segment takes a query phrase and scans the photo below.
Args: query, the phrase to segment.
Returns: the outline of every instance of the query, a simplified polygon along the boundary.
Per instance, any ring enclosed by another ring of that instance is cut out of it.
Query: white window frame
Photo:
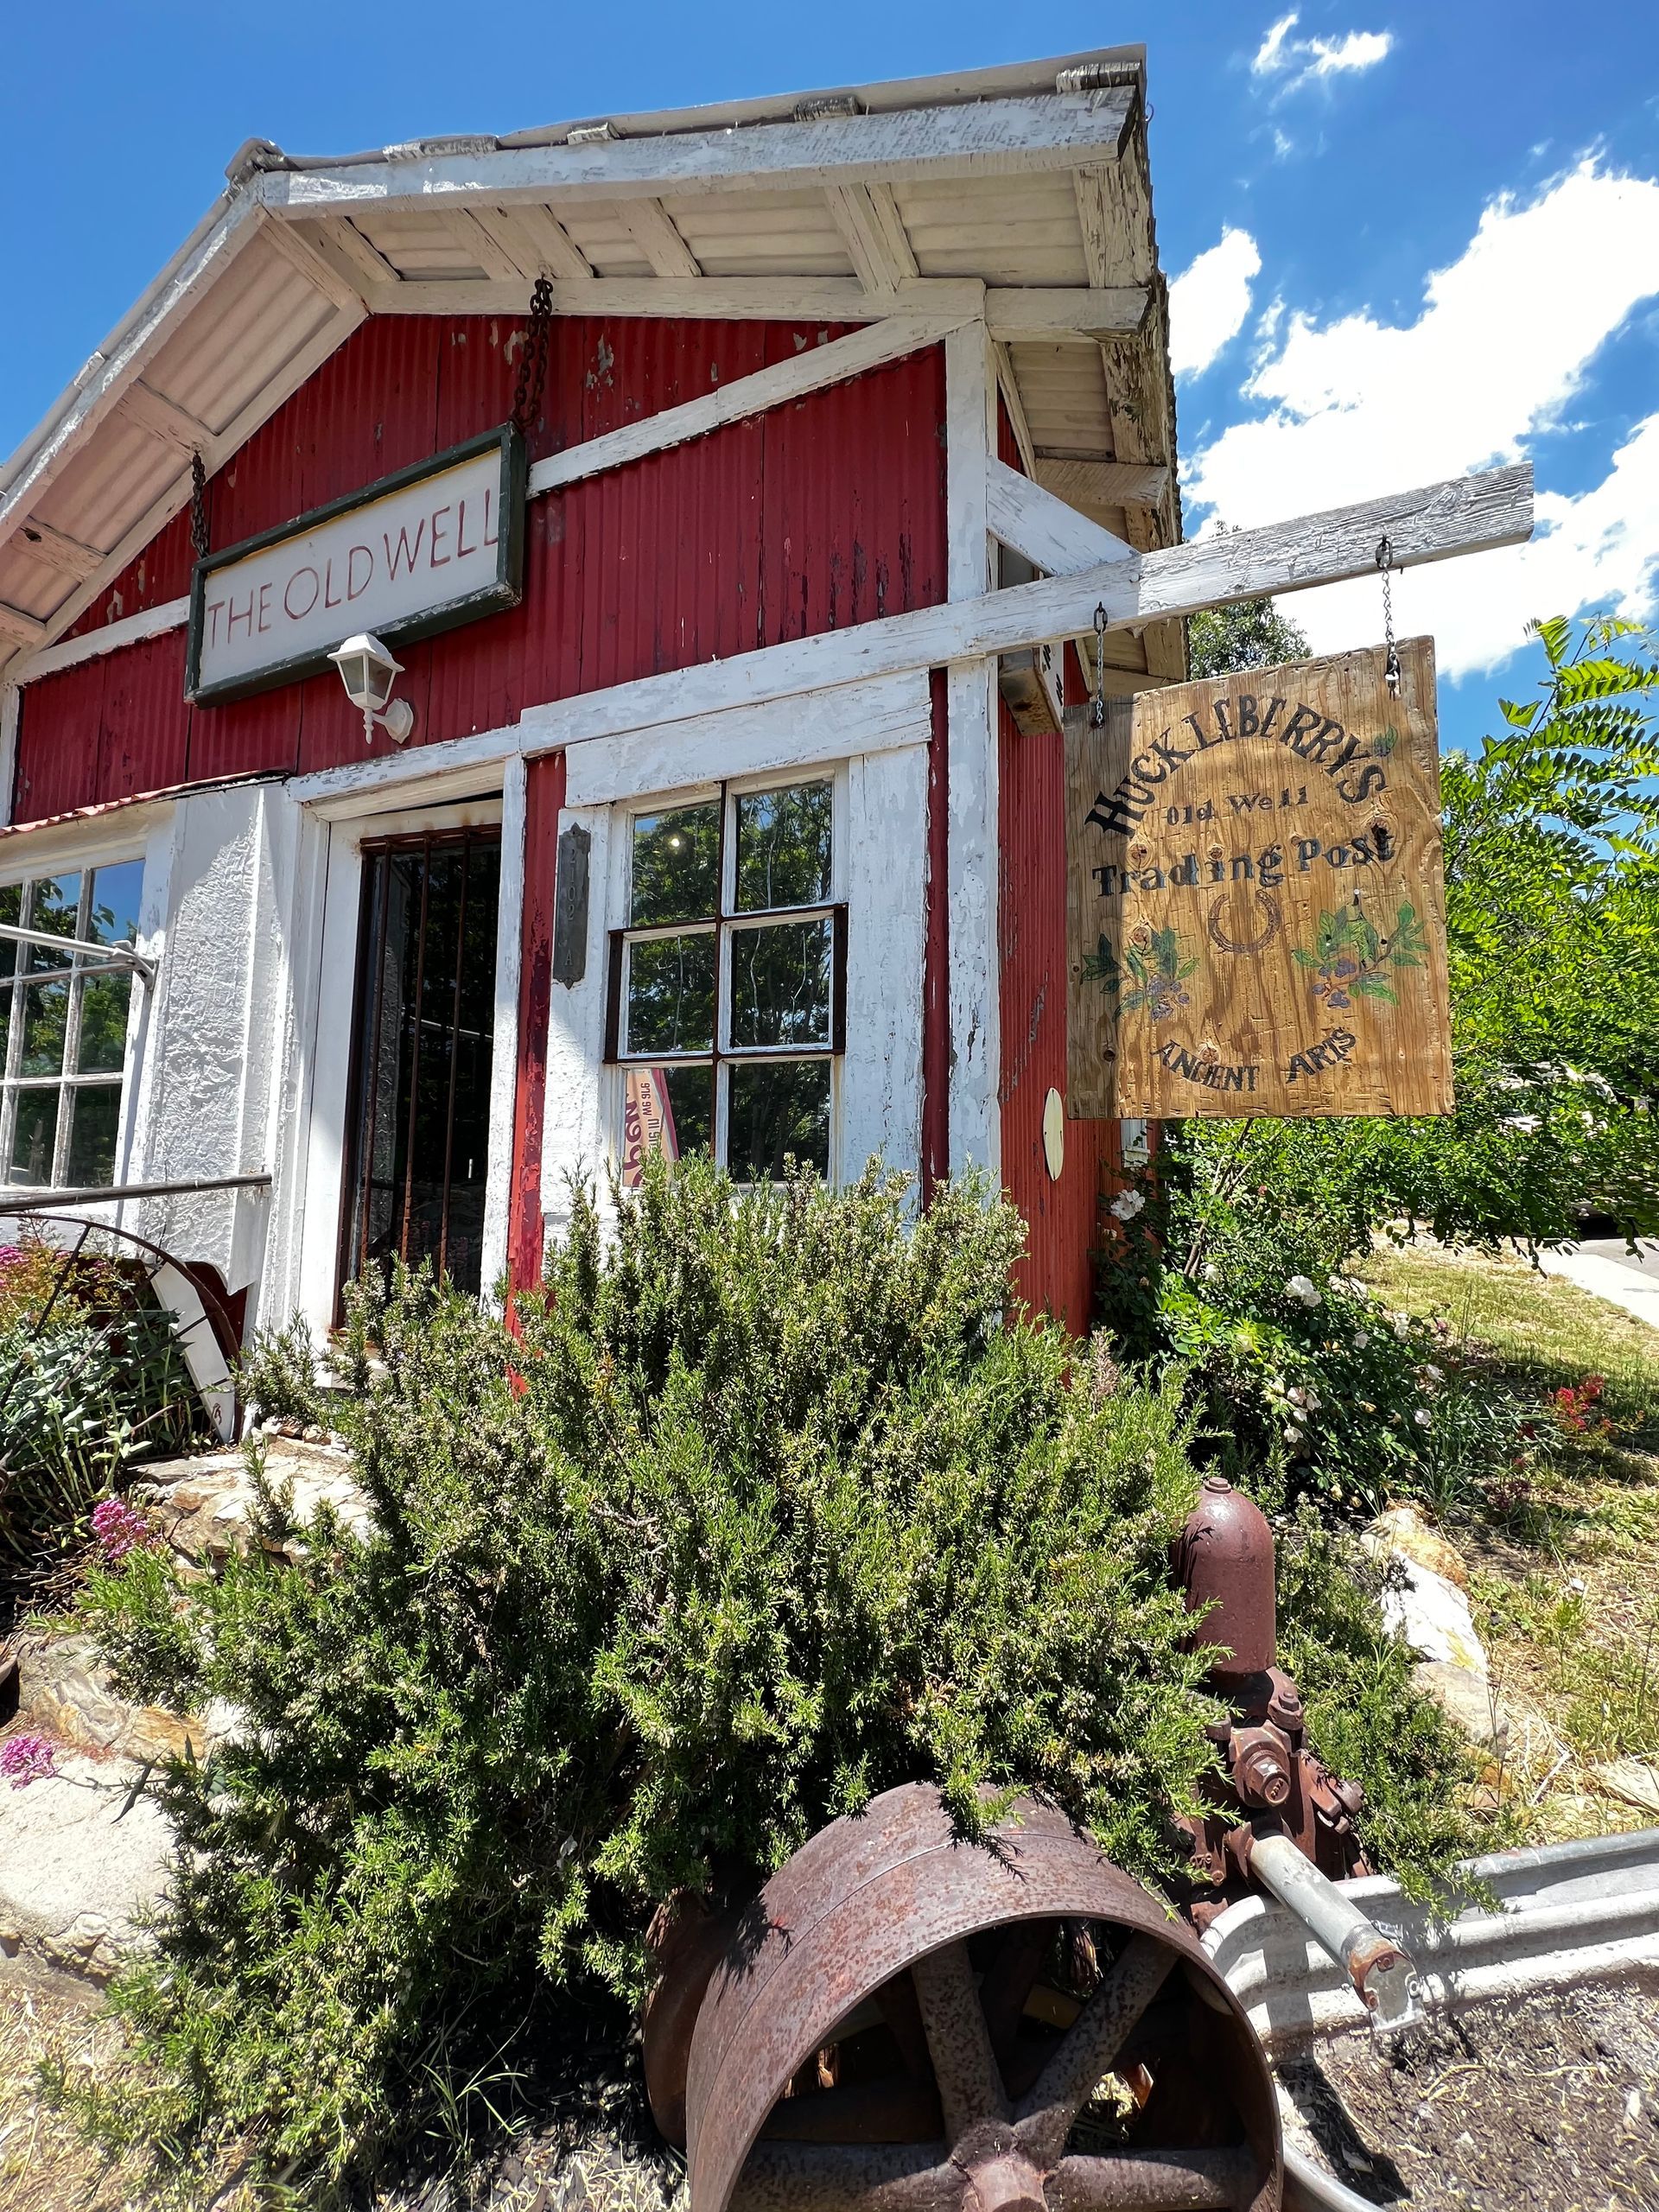
[[[64,1094],[93,1089],[113,1090],[118,1095],[118,1128],[109,1185],[112,1190],[120,1183],[130,1143],[136,1040],[142,1023],[145,987],[139,967],[134,964],[121,1069],[83,1074],[78,1065],[86,975],[103,972],[106,964],[87,948],[92,881],[99,870],[136,863],[141,868],[139,935],[149,890],[146,842],[127,836],[116,845],[60,850],[45,842],[31,855],[26,848],[0,864],[0,890],[22,887],[19,925],[31,927],[35,886],[74,874],[81,878],[74,938],[81,943],[50,969],[29,974],[29,963],[40,949],[14,941],[16,957],[13,974],[0,982],[4,1059],[0,1062],[0,1190],[41,1196],[68,1188],[67,1170],[74,1117],[62,1113]],[[67,969],[68,990],[63,1053],[57,1075],[32,1077],[22,1074],[25,993],[48,977],[62,977]],[[46,1183],[34,1184],[14,1179],[13,1150],[20,1099],[29,1091],[55,1091],[60,1099],[51,1173]]]
[[[620,1159],[627,1068],[711,1067],[714,1072],[713,1154],[717,1162],[726,1163],[730,1130],[730,1070],[733,1066],[780,1062],[826,1062],[830,1074],[827,1155],[830,1180],[837,1180],[841,1150],[841,1071],[847,1044],[847,944],[854,923],[847,894],[848,764],[829,762],[724,779],[664,800],[651,798],[622,805],[613,847],[616,875],[610,910],[622,919],[611,931],[607,992],[607,1049],[613,1159]],[[731,1041],[733,939],[741,931],[789,922],[829,921],[832,937],[829,1036],[823,1045],[737,1046]],[[827,783],[831,792],[830,896],[805,906],[741,912],[736,907],[736,809],[741,798]],[[715,1029],[712,1048],[674,1052],[629,1050],[625,1034],[630,948],[637,942],[695,934],[712,934],[716,943]],[[717,912],[712,918],[634,927],[630,923],[634,823],[641,819],[711,803],[722,805]]]

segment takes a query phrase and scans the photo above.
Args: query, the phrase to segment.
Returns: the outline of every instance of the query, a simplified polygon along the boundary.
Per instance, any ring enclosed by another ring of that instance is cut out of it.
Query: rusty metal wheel
[[[912,1784],[817,1834],[775,1877],[737,1928],[709,1981],[690,2044],[686,2102],[692,2212],[1103,2212],[1133,2207],[1142,2212],[1278,2212],[1283,2183],[1279,2126],[1267,2064],[1249,2025],[1189,1929],[1050,1808],[1025,1800],[983,1848],[954,1842],[936,1790]]]

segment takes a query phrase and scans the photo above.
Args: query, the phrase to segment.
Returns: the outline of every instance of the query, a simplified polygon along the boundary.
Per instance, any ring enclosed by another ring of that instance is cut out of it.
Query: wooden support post
[[[977,1166],[1000,1176],[1000,1037],[997,941],[998,754],[995,659],[981,657],[951,661],[948,672],[948,835],[947,887],[950,982],[949,1166],[954,1175]],[[996,382],[989,336],[983,323],[969,323],[946,338],[947,490],[950,597],[953,601],[982,599],[990,586],[989,481],[996,441]]]

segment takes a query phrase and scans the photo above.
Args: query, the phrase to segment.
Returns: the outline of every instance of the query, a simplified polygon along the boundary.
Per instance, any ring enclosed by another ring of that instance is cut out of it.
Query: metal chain
[[[537,419],[545,382],[553,306],[552,285],[545,272],[537,277],[531,293],[529,325],[521,356],[512,418],[522,435],[528,436],[532,423]]]
[[[1096,654],[1095,691],[1091,709],[1091,725],[1096,728],[1103,728],[1106,719],[1103,644],[1107,624],[1106,611],[1103,602],[1098,602],[1094,615],[1095,651]]]
[[[206,495],[207,477],[200,451],[193,453],[191,461],[191,536],[194,550],[197,560],[205,559],[209,550],[209,530]]]
[[[1382,578],[1385,641],[1385,683],[1391,699],[1398,696],[1401,683],[1401,666],[1395,640],[1391,588],[1392,551],[1390,539],[1384,534],[1376,550],[1376,563]]]

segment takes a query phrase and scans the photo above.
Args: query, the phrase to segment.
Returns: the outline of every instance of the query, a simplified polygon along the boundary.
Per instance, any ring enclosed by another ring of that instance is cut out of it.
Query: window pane
[[[710,1149],[713,1121],[714,1069],[707,1065],[631,1067],[625,1071],[624,1141],[620,1179],[625,1187],[635,1187],[642,1180],[645,1158],[652,1150],[664,1150],[671,1160]]]
[[[10,1169],[10,1180],[44,1187],[51,1184],[60,1095],[57,1088],[19,1090],[16,1094],[16,1113]]]
[[[43,879],[35,882],[29,927],[68,939],[77,936],[81,879],[79,872],[53,879]],[[44,946],[29,948],[28,967],[35,972],[46,972],[67,965],[64,957]]]
[[[119,1084],[79,1086],[65,1093],[66,1109],[73,1111],[67,1175],[67,1185],[75,1187],[107,1185],[113,1181],[121,1095]]]
[[[29,988],[24,990],[24,1020],[21,1073],[27,1076],[56,1075],[61,1070],[69,991],[67,982]]]
[[[738,930],[731,931],[731,1040],[733,1049],[830,1043],[833,924],[825,918],[807,922]]]
[[[143,880],[143,861],[135,860],[95,871],[87,934],[100,943],[131,942],[136,938]]]
[[[748,912],[823,903],[830,897],[832,785],[824,780],[739,797],[736,802],[736,910]]]
[[[715,976],[715,936],[712,931],[631,942],[628,945],[625,1051],[634,1053],[707,1051],[712,1047]]]
[[[828,1177],[829,1160],[830,1067],[829,1061],[732,1064],[729,1074],[728,1166],[736,1180],[748,1181],[780,1177],[786,1155]]]
[[[719,885],[719,803],[711,803],[634,818],[630,918],[632,925],[645,926],[712,918],[716,911]]]
[[[132,986],[130,975],[110,975],[94,977],[83,982],[78,1068],[83,1073],[120,1072],[124,1067],[129,1007]]]
[[[21,923],[22,887],[15,884],[0,887],[0,924],[16,926]],[[0,938],[0,983],[15,973],[18,947],[13,940]],[[0,1001],[0,1055],[3,1054],[3,1042],[9,1007]],[[0,1066],[4,1059],[0,1056]]]

